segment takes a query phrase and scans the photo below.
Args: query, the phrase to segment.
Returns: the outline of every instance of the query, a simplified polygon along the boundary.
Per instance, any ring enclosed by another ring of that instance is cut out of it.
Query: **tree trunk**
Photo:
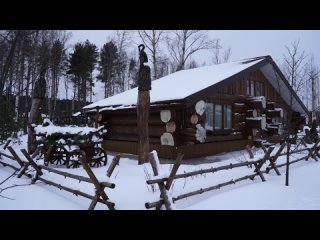
[[[17,32],[12,43],[11,48],[10,46],[10,51],[8,56],[3,67],[0,77],[0,96],[4,95],[3,94],[3,91],[6,79],[14,56],[16,46],[20,39],[20,37],[22,34],[22,30],[17,30]]]
[[[149,116],[150,100],[150,95],[149,91],[138,91],[137,110],[137,126],[139,130],[138,133],[138,161],[139,165],[148,162],[149,144],[149,135],[148,120]]]

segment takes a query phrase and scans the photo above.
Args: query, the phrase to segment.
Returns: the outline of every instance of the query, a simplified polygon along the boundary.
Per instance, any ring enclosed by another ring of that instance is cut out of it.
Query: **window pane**
[[[261,96],[261,83],[260,82],[256,82],[256,94],[257,96]]]
[[[224,105],[224,129],[231,129],[232,125],[232,112],[231,105]]]
[[[265,95],[264,88],[264,84],[265,83],[261,82],[261,96],[264,96]]]
[[[250,80],[250,95],[253,96],[254,96],[254,81]]]
[[[205,128],[206,130],[210,130],[213,131],[213,104],[211,103],[206,103],[205,118]]]
[[[250,92],[250,80],[247,80],[247,95],[251,95]]]
[[[222,105],[216,104],[215,107],[215,129],[221,129],[222,127]]]

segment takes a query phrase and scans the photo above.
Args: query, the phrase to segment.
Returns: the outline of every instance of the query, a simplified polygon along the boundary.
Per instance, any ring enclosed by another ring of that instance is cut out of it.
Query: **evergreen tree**
[[[109,96],[113,95],[114,91],[114,78],[116,75],[116,64],[119,58],[118,50],[114,43],[111,41],[103,45],[100,52],[100,59],[99,66],[100,74],[96,77],[100,80],[105,83],[104,89],[106,99]]]
[[[88,69],[87,70],[89,74],[89,76],[86,82],[86,85],[89,87],[90,91],[90,101],[92,101],[92,89],[94,85],[93,81],[93,77],[92,74],[98,61],[99,54],[98,51],[96,44],[90,43],[87,39],[84,45],[86,56],[87,65]],[[86,92],[84,92],[85,96],[86,98]]]
[[[69,62],[70,63],[69,67],[68,74],[72,74],[74,76],[73,80],[74,84],[74,99],[77,91],[77,97],[78,101],[82,103],[81,106],[83,106],[86,104],[87,90],[88,85],[91,88],[93,84],[92,76],[92,72],[93,72],[95,68],[95,64],[97,63],[98,54],[96,45],[92,44],[87,40],[84,44],[80,43],[77,43],[74,48],[74,52],[71,54]]]

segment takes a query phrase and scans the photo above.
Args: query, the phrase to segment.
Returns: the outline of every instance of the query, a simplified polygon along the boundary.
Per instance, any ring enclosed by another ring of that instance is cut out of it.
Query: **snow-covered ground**
[[[176,201],[174,205],[175,209],[186,209],[190,210],[197,209],[320,209],[320,163],[311,159],[307,161],[302,161],[290,166],[290,185],[285,187],[285,168],[280,168],[281,176],[277,176],[274,171],[264,175],[267,181],[263,183],[258,176],[253,181],[247,180],[199,195]],[[12,177],[7,180],[14,172],[11,168],[3,167],[0,163],[0,209],[65,209],[84,210],[88,208],[91,200],[81,197],[77,197],[72,194],[44,184],[38,181],[35,185],[30,185],[30,179],[24,177],[20,178]],[[115,209],[145,209],[144,203],[159,200],[159,189],[153,192],[151,186],[146,184],[146,179],[153,175],[150,164],[138,165],[136,160],[128,158],[121,158],[120,165],[116,167],[110,181],[116,184],[116,188],[106,190],[111,202],[115,202]],[[173,197],[185,193],[214,185],[253,173],[253,168],[242,167],[234,169],[216,172],[190,178],[176,180],[171,188],[170,193]],[[206,157],[204,162],[210,162],[205,164],[181,164],[178,173],[186,171],[196,170],[249,160],[248,154],[244,151],[229,153]],[[44,178],[57,182],[93,195],[95,190],[92,184],[77,181],[44,171]],[[111,162],[112,156],[108,155],[108,166],[92,169],[100,181],[107,181],[106,170]],[[73,169],[68,169],[63,166],[53,166],[61,170],[80,175],[87,176],[83,168]],[[17,143],[12,145],[23,159],[19,149],[26,148],[26,136],[23,136],[21,146]],[[169,172],[174,164],[161,164],[160,170],[165,174]],[[255,159],[259,159],[264,154],[258,149],[255,153]],[[108,209],[105,205],[98,203],[95,209]],[[12,164],[17,164],[3,156],[2,160]],[[278,162],[284,162],[286,157],[281,157]],[[297,154],[293,158],[298,158],[302,154]],[[1,151],[3,152],[2,146],[0,146]]]

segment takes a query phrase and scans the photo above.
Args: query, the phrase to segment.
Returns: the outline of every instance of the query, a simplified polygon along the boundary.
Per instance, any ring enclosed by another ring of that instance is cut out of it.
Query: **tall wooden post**
[[[148,162],[149,144],[149,128],[148,123],[149,119],[150,97],[151,84],[150,71],[150,67],[143,63],[148,62],[148,58],[144,50],[145,46],[141,43],[138,47],[139,51],[140,65],[139,71],[138,86],[137,112],[137,117],[138,139],[138,165]]]
[[[43,111],[43,108],[46,90],[46,82],[44,78],[45,77],[40,77],[38,81],[35,84],[33,95],[32,103],[28,120],[28,153],[31,154],[35,151],[37,146],[36,143],[36,138],[34,133],[31,127],[31,124],[35,124],[38,125],[42,123],[42,117],[41,115]]]
[[[97,128],[99,127],[99,123],[101,120],[101,115],[99,111],[99,106],[97,106],[96,109],[95,117],[94,120],[95,120],[94,127]]]

